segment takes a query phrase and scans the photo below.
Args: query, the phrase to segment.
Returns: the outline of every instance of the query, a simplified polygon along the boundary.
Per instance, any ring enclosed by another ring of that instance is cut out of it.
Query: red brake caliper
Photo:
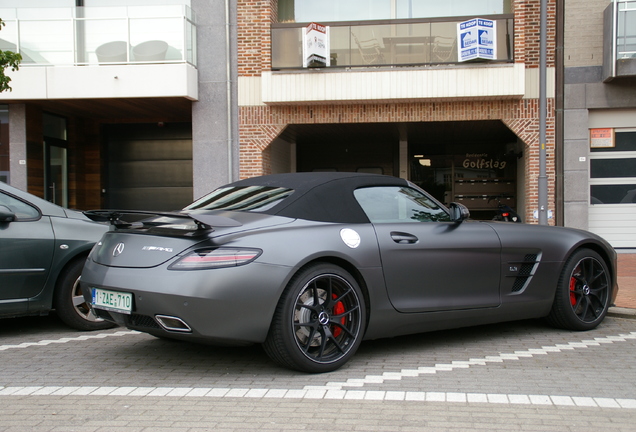
[[[573,277],[571,277],[570,282],[570,301],[572,306],[575,306],[577,301],[575,291],[577,279]]]
[[[339,301],[334,305],[333,310],[333,314],[336,315],[340,315],[345,313],[345,309],[344,304],[340,301]],[[342,332],[342,330],[340,327],[334,326],[332,333],[334,337],[338,337]],[[343,326],[345,323],[345,318],[343,317],[340,322]],[[332,294],[332,298],[335,299],[338,297],[334,294]]]

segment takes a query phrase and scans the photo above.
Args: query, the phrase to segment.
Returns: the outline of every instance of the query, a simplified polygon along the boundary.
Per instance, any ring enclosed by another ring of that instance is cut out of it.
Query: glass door
[[[64,207],[68,207],[68,173],[67,150],[68,146],[66,132],[66,119],[64,118],[45,113],[43,117],[44,143],[44,198],[53,203]]]
[[[68,192],[67,169],[67,148],[49,143],[50,139],[45,138],[44,148],[45,160],[45,199],[53,203],[64,207],[68,207]]]

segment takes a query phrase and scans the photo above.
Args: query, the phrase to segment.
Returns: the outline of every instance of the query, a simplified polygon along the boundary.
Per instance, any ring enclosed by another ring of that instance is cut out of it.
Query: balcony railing
[[[636,58],[636,1],[630,0],[632,1],[618,1],[618,6],[616,20],[616,50],[618,59],[625,58]]]
[[[632,77],[636,76],[636,0],[617,0],[610,3],[604,13],[604,41],[603,78],[606,82],[618,77]]]
[[[166,6],[79,7],[75,8],[20,8],[14,9],[0,8],[0,16],[7,25],[0,32],[0,50],[19,52],[23,58],[21,66],[118,64],[157,63],[189,63],[196,66],[196,32],[194,12],[188,7],[183,5]]]
[[[436,19],[430,20],[417,19],[347,22],[329,22],[331,67],[416,66],[414,65],[450,64],[458,62],[457,37],[457,23],[466,20],[456,18],[452,21]],[[272,69],[302,69],[302,32],[308,23],[291,23],[289,24],[273,24],[272,29]],[[513,20],[511,15],[483,16],[497,21],[497,54],[496,61],[513,62]]]

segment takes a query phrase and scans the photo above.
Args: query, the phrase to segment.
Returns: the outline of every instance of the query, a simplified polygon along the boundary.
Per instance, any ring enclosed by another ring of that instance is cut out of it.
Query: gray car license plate
[[[92,299],[91,303],[94,308],[107,310],[127,314],[131,314],[132,310],[132,293],[118,292],[95,288],[91,288],[92,295]]]

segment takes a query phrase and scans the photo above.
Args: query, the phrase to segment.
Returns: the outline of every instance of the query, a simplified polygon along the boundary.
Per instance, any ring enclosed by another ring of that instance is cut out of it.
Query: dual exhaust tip
[[[174,332],[187,333],[191,333],[192,329],[181,319],[177,317],[172,316],[160,315],[155,315],[155,318],[162,328],[168,331]]]

